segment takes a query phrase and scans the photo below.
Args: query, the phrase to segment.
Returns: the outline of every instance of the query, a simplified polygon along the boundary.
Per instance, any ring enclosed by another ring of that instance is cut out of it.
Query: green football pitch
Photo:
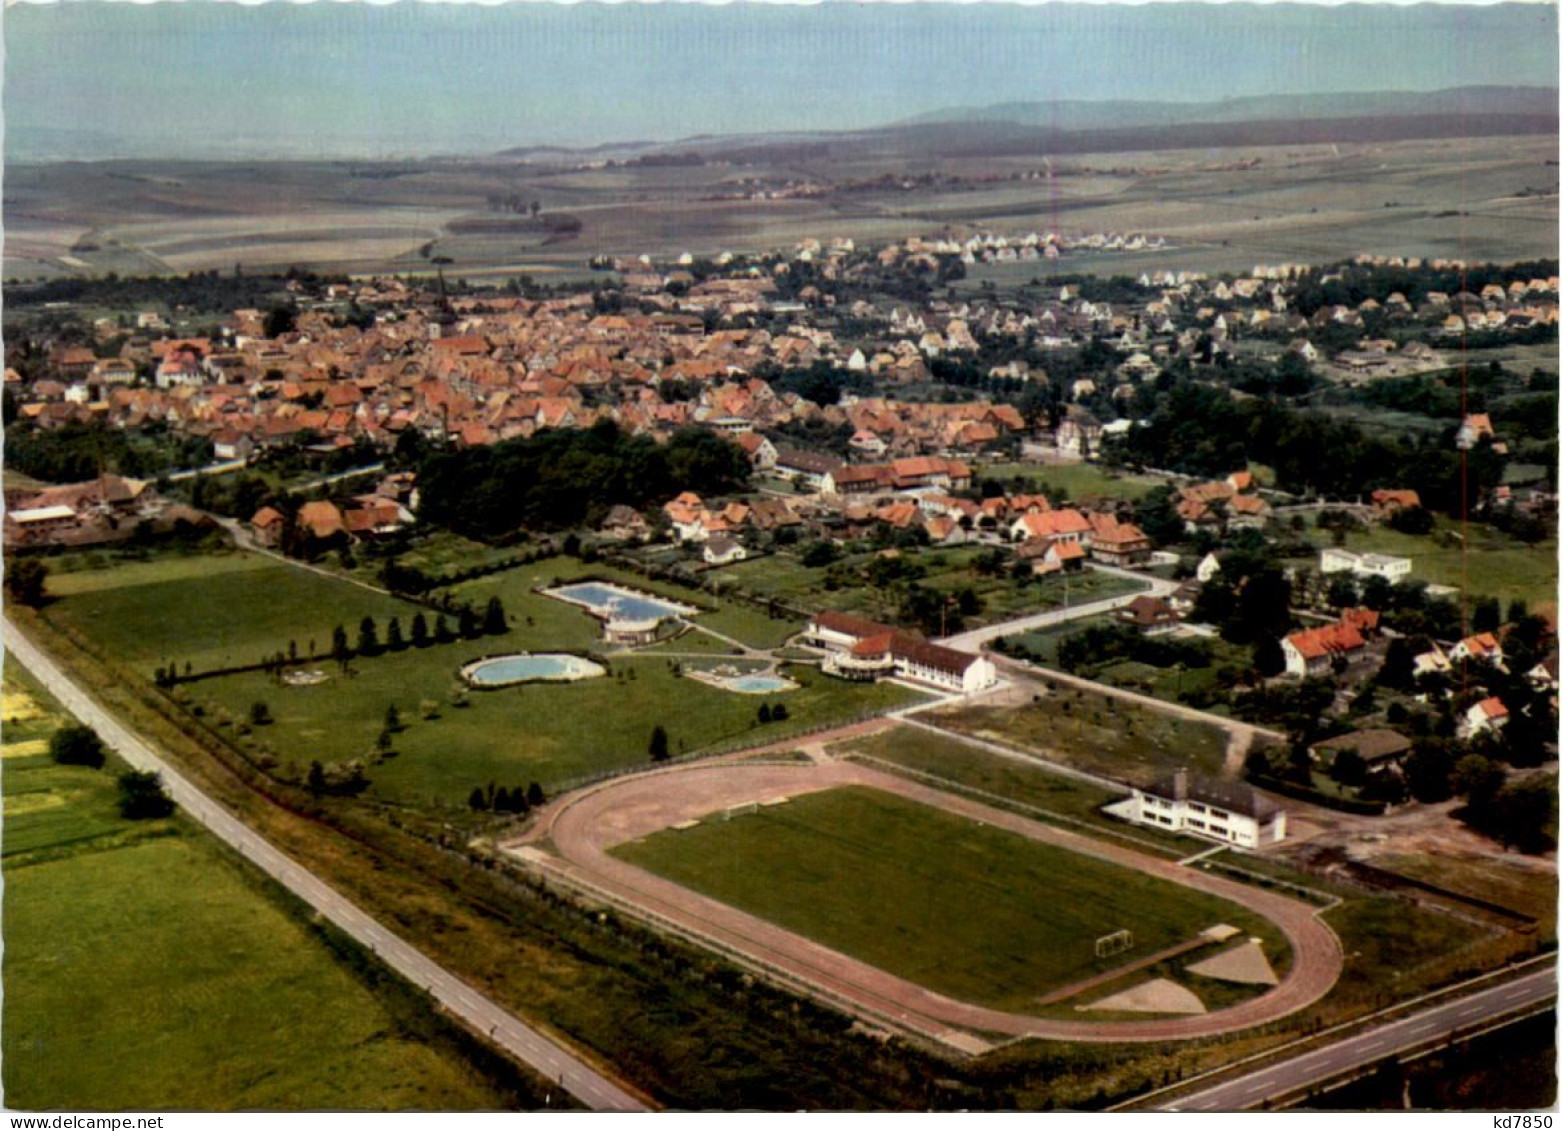
[[[1204,929],[1224,922],[1267,938],[1271,955],[1284,948],[1276,928],[1232,903],[1167,881],[872,789],[849,787],[810,794],[728,820],[709,818],[693,829],[664,831],[614,849],[615,856],[899,976],[962,1001],[1023,1012],[1050,991],[1190,939]],[[1132,930],[1135,944],[1127,955],[1098,960],[1095,939],[1121,929]]]

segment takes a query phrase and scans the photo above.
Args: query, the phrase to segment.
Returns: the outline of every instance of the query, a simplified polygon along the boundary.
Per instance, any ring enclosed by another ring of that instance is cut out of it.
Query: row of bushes
[[[1388,806],[1383,802],[1345,798],[1325,793],[1301,784],[1270,776],[1249,773],[1246,778],[1252,786],[1299,800],[1353,814],[1368,816],[1382,816]]]

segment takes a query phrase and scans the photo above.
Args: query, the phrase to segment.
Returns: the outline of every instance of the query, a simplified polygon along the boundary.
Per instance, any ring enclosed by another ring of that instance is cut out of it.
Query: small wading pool
[[[460,672],[463,679],[474,688],[493,688],[534,681],[573,681],[606,675],[605,669],[592,661],[568,654],[518,654],[475,661],[464,666]]]
[[[792,680],[774,675],[759,674],[726,679],[722,681],[722,686],[731,691],[749,694],[760,694],[789,691],[799,686]]]

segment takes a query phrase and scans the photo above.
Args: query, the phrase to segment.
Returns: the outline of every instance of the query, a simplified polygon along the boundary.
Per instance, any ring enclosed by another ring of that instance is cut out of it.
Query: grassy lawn
[[[250,738],[302,773],[311,761],[336,762],[369,757],[391,705],[397,706],[405,728],[395,737],[394,754],[369,771],[377,794],[396,801],[459,805],[478,784],[525,785],[534,780],[549,788],[564,781],[642,762],[653,726],[667,727],[673,752],[692,751],[748,735],[762,699],[675,676],[668,658],[653,654],[613,660],[610,678],[471,693],[467,707],[453,707],[460,666],[477,657],[521,650],[599,650],[598,622],[576,606],[537,594],[533,588],[589,574],[688,600],[690,594],[561,557],[466,583],[457,595],[480,605],[500,595],[513,623],[508,635],[355,659],[348,674],[326,659],[317,666],[331,678],[316,686],[288,687],[257,671],[182,684],[179,693],[217,718],[244,719],[257,701],[265,703],[274,719]],[[237,554],[152,562],[70,577],[77,589],[49,607],[48,615],[73,625],[146,675],[168,659],[205,669],[255,660],[296,640],[302,654],[313,639],[324,653],[339,622],[356,641],[358,619],[373,614],[383,630],[389,615],[400,616],[404,632],[417,606],[342,581],[255,556]],[[913,700],[918,696],[894,685],[851,685],[800,667],[789,672],[802,686],[785,694],[790,719],[768,728],[776,736]],[[796,623],[722,601],[719,608],[698,618],[755,644],[783,638]],[[423,719],[423,704],[437,704],[438,718]],[[701,594],[695,600],[708,607],[718,603]]]
[[[648,580],[632,572],[601,563],[585,563],[569,557],[555,557],[459,585],[453,591],[457,599],[473,601],[480,607],[493,595],[499,595],[509,612],[533,617],[540,625],[545,620],[567,632],[582,646],[597,640],[598,623],[573,605],[534,595],[532,589],[585,578],[599,579],[704,609],[693,621],[756,648],[776,647],[803,626],[799,620],[770,617],[767,612],[733,601],[722,600],[709,594]],[[763,565],[777,559],[767,558],[756,564]],[[568,617],[568,630],[561,612]]]
[[[1456,892],[1494,903],[1538,920],[1543,938],[1555,938],[1557,908],[1557,877],[1553,871],[1511,865],[1496,859],[1460,858],[1426,854],[1401,854],[1374,861],[1379,867]]]
[[[16,753],[57,726],[55,717],[20,718],[23,691],[7,682],[4,776],[4,1084],[7,1107],[20,1110],[495,1109],[506,1102],[460,1059],[408,1030],[398,1013],[407,1009],[369,990],[301,918],[285,909],[253,874],[182,819],[132,823],[118,816],[113,771],[55,766],[46,756]]]
[[[108,570],[85,572],[50,580],[50,591],[62,597],[46,609],[47,616],[73,626],[146,675],[166,661],[200,670],[254,663],[295,641],[302,655],[313,641],[322,655],[330,651],[333,626],[342,624],[355,641],[359,620],[368,614],[382,623],[392,615],[407,620],[418,608],[412,604],[257,555],[229,554],[125,563]]]
[[[1216,725],[1171,718],[1152,709],[1083,691],[1056,689],[1028,706],[967,706],[941,709],[923,718],[953,730],[1030,749],[1060,763],[1136,785],[1145,786],[1166,773],[1183,766],[1211,777],[1221,774],[1227,737]]]
[[[397,558],[403,567],[416,569],[431,577],[440,577],[457,571],[479,567],[509,559],[516,555],[528,552],[528,546],[499,548],[469,539],[450,531],[430,529],[421,532]],[[371,584],[379,585],[383,560],[365,554],[357,555],[357,566],[352,572],[354,576]]]
[[[1092,944],[1097,937],[1128,926],[1136,935],[1135,953],[1146,954],[1185,940],[1203,929],[1225,921],[1256,932],[1263,926],[1233,904],[1113,865],[870,789],[853,787],[816,793],[730,821],[708,821],[686,832],[668,830],[614,850],[619,857],[941,993],[998,1008],[1024,1011],[1049,990],[1123,963],[1124,958],[1098,960]]]
[[[315,759],[327,762],[369,758],[389,706],[396,704],[404,727],[394,738],[394,755],[368,768],[373,795],[408,804],[464,805],[472,787],[493,782],[510,788],[538,780],[550,793],[561,783],[609,770],[646,764],[649,734],[658,723],[666,728],[674,756],[748,736],[778,739],[825,721],[844,721],[871,710],[914,702],[919,696],[893,684],[853,685],[800,666],[782,668],[801,687],[772,696],[738,694],[674,674],[666,657],[612,659],[610,676],[564,684],[534,684],[470,693],[464,708],[449,705],[458,665],[479,655],[542,644],[517,631],[507,638],[403,652],[354,662],[358,674],[307,687],[280,687],[261,673],[238,674],[190,685],[191,692],[241,718],[255,701],[266,702],[275,721],[254,736],[298,768]],[[764,702],[787,704],[788,720],[755,731],[758,707]],[[438,718],[424,720],[419,708],[424,699],[440,703]]]
[[[1346,546],[1353,551],[1385,553],[1412,558],[1411,577],[1436,584],[1463,587],[1468,579],[1469,596],[1496,596],[1505,604],[1517,597],[1534,604],[1557,601],[1557,542],[1553,539],[1528,546],[1486,525],[1470,523],[1468,555],[1458,544],[1444,545],[1437,534],[1421,536],[1404,534],[1380,525],[1349,533]],[[1330,545],[1326,532],[1314,540],[1320,547]],[[1440,530],[1458,531],[1457,524],[1440,523]]]
[[[1136,500],[1164,482],[1160,479],[1117,472],[1091,463],[1073,463],[1057,464],[1018,462],[977,465],[973,470],[975,479],[990,478],[1006,482],[1017,479],[1035,481],[1051,499],[1059,488],[1066,492],[1070,500],[1088,496],[1102,496]]]
[[[1480,961],[1477,952],[1483,942],[1503,945],[1502,932],[1387,897],[1358,897],[1324,913],[1324,918],[1340,937],[1347,957],[1344,973],[1334,998],[1368,994],[1371,1000],[1386,1002],[1413,995],[1450,979],[1458,971],[1479,969],[1491,963]]]
[[[971,566],[987,547],[965,546],[947,549],[917,551],[913,560],[927,572],[914,583],[927,590],[953,595],[970,588],[981,601],[981,612],[964,620],[970,628],[1055,608],[1135,592],[1144,585],[1119,577],[1089,570],[1072,576],[1035,579],[1021,586],[1007,575],[983,576]],[[901,597],[894,589],[877,589],[864,583],[830,586],[828,578],[844,573],[850,579],[875,558],[871,552],[844,557],[833,567],[805,567],[797,558],[779,552],[760,560],[737,564],[722,571],[724,576],[750,593],[811,611],[836,610],[893,623]]]
[[[1113,792],[1015,760],[1003,758],[952,736],[932,733],[918,727],[902,726],[836,745],[832,752],[842,756],[860,754],[1018,803],[1031,816],[1036,809],[1068,819],[1060,823],[1086,822],[1115,837],[1127,837],[1143,848],[1163,847],[1168,854],[1180,856],[1206,842],[1154,829],[1134,827],[1099,813],[1100,807],[1123,797],[1123,791]]]

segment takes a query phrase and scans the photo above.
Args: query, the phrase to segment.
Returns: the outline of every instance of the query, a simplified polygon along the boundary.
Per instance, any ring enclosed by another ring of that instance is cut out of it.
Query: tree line
[[[1110,463],[1155,467],[1201,476],[1218,476],[1245,465],[1250,452],[1264,453],[1281,488],[1296,494],[1315,494],[1333,498],[1360,497],[1379,487],[1405,487],[1416,490],[1427,508],[1457,514],[1462,498],[1462,460],[1453,443],[1453,424],[1445,435],[1409,437],[1392,435],[1257,397],[1234,401],[1226,390],[1170,375],[1142,392],[1149,402],[1148,423],[1104,444],[1103,457]],[[1506,461],[1485,439],[1468,452],[1468,498],[1477,499],[1500,483]]]
[[[521,529],[551,530],[597,524],[611,506],[620,504],[641,508],[660,503],[686,489],[702,495],[730,494],[747,486],[750,466],[743,451],[722,437],[702,429],[680,429],[663,445],[644,435],[630,436],[609,420],[585,429],[550,429],[532,437],[512,439],[495,445],[429,453],[419,466],[420,519],[478,539],[491,540]]]

